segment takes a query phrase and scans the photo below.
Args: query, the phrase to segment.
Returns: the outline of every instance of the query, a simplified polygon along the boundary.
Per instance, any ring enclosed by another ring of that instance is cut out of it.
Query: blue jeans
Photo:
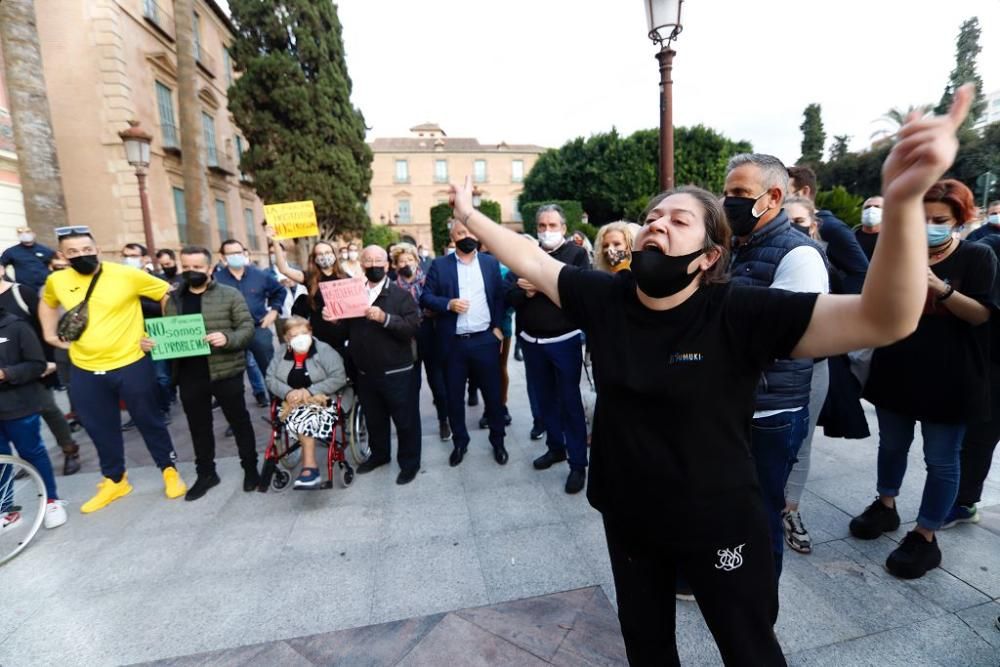
[[[153,361],[159,393],[159,403],[161,410],[165,413],[169,411],[174,398],[174,389],[171,370],[171,360],[161,360],[159,361]]]
[[[570,468],[583,468],[587,466],[586,424],[580,388],[583,358],[582,353],[582,337],[578,335],[565,341],[542,344],[524,341],[522,345],[526,375],[536,395],[543,398],[538,405],[547,435],[546,442],[549,450],[556,454],[568,453]]]
[[[781,575],[784,537],[781,522],[781,514],[785,507],[785,488],[789,474],[797,459],[797,455],[807,431],[809,419],[808,407],[804,407],[798,410],[783,412],[771,416],[753,419],[751,426],[751,448],[755,463],[758,479],[768,515],[769,528],[777,578]]]
[[[41,435],[39,414],[10,420],[0,420],[0,454],[12,455],[11,443],[19,456],[33,466],[42,477],[49,501],[58,499],[54,472]],[[4,478],[0,478],[0,488],[5,488],[7,481],[6,476],[10,476],[10,466],[4,466]],[[3,498],[0,502],[10,503],[10,498]],[[0,513],[10,508],[0,506]]]
[[[260,395],[269,396],[262,373],[265,373],[274,355],[274,337],[270,329],[265,329],[255,326],[254,335],[247,349],[247,358],[248,362],[247,375],[255,396],[259,397]],[[252,370],[250,366],[251,356],[256,365],[256,371]]]
[[[940,528],[957,497],[960,475],[960,451],[966,428],[966,424],[945,424],[920,421],[927,474],[917,520],[919,526],[934,532]],[[878,473],[877,490],[880,495],[897,497],[906,471],[908,454],[913,439],[914,427],[917,420],[877,407],[879,428]]]

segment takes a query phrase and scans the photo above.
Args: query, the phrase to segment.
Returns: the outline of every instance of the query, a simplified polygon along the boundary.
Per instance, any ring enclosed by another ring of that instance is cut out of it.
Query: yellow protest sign
[[[274,228],[278,239],[287,239],[314,236],[319,234],[314,204],[311,200],[269,205],[263,206],[267,223]]]

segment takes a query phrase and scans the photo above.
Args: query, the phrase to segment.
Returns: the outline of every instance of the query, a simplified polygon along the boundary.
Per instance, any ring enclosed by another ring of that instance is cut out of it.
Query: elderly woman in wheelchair
[[[321,484],[321,475],[316,459],[316,440],[331,442],[340,417],[334,396],[346,387],[348,381],[343,360],[338,352],[328,345],[314,338],[310,324],[303,318],[294,316],[286,319],[284,335],[285,352],[276,354],[267,370],[266,383],[271,394],[281,401],[279,417],[290,434],[298,440],[302,448],[302,470],[294,484],[295,488],[315,488]]]

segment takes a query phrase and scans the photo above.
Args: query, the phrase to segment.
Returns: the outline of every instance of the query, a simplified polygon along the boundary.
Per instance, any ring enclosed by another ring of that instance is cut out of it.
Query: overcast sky
[[[364,112],[370,137],[406,136],[408,128],[425,120],[439,123],[450,136],[473,136],[486,142],[535,143],[555,148],[570,139],[616,128],[623,133],[658,126],[658,68],[640,0],[339,0],[354,103]],[[820,103],[828,147],[834,135],[850,134],[852,148],[862,148],[880,125],[875,121],[891,107],[938,101],[954,63],[955,39],[963,19],[978,15],[982,30],[979,70],[986,93],[1000,88],[1000,0],[686,0],[674,69],[675,125],[705,124],[734,139],[749,139],[755,148],[792,163],[800,154],[802,112],[807,103]]]

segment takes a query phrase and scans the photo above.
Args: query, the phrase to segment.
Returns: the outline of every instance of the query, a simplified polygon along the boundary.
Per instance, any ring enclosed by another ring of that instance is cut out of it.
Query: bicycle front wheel
[[[24,549],[38,531],[44,519],[47,497],[43,480],[36,470],[24,460],[12,456],[0,455],[0,565],[12,559]]]

